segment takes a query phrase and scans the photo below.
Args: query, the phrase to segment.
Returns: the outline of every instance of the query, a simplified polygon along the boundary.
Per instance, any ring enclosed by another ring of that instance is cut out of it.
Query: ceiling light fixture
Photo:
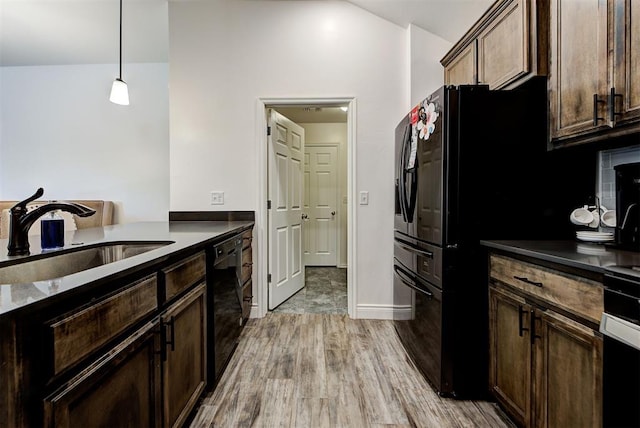
[[[120,0],[120,15],[119,19],[120,24],[119,31],[119,77],[114,80],[111,91],[110,97],[110,101],[116,104],[123,105],[129,105],[129,101],[128,88],[126,83],[122,79],[122,0]]]

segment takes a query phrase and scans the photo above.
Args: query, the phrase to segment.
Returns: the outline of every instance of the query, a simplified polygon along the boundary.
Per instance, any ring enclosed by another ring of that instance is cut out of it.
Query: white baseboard
[[[394,320],[406,320],[411,319],[412,308],[411,305],[372,305],[362,304],[357,306],[355,319],[371,319]],[[251,309],[250,314],[250,318],[261,318],[257,304],[253,303]]]
[[[252,303],[249,318],[261,318],[260,316],[260,312],[257,303]]]
[[[411,318],[412,309],[411,305],[377,305],[359,304],[356,308],[356,319],[372,319],[395,320],[405,320]]]

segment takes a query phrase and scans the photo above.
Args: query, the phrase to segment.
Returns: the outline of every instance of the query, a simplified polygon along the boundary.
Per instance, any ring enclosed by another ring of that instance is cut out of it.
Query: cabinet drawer
[[[203,252],[196,255],[162,270],[164,276],[165,282],[166,300],[169,300],[187,288],[193,285],[205,276],[206,268],[205,254]]]
[[[67,316],[48,325],[52,337],[53,349],[53,372],[55,376],[73,365],[102,346],[132,325],[157,309],[157,279],[155,274],[141,280],[121,291],[91,306]]]
[[[253,261],[252,263],[252,251],[250,248],[242,251],[242,261],[241,280],[242,285],[251,278]]]
[[[246,248],[250,248],[252,244],[252,235],[253,237],[252,229],[249,229],[242,233],[241,238],[242,236],[242,246],[243,250]]]
[[[603,309],[603,285],[595,281],[552,270],[547,268],[501,256],[491,255],[490,261],[491,265],[491,277],[550,303],[557,307],[561,308],[599,324]]]

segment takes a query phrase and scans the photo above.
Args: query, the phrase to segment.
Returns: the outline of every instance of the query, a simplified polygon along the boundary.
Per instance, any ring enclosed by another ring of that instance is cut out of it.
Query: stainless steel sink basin
[[[29,258],[22,262],[0,268],[0,284],[11,284],[35,282],[58,278],[121,260],[153,250],[172,243],[171,241],[153,242],[132,242],[110,243],[67,250],[55,251],[38,258]]]

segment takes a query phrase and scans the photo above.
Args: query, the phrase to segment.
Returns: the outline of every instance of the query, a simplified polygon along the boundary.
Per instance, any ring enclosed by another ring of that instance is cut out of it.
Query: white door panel
[[[304,129],[273,110],[269,110],[269,125],[272,131],[268,139],[269,149],[268,175],[269,179],[268,192],[272,206],[268,213],[269,271],[271,278],[269,285],[269,309],[273,309],[289,298],[304,286],[304,265],[302,261],[302,240],[303,236],[302,213],[303,196]]]
[[[305,223],[305,265],[324,266],[337,266],[337,233],[338,227],[337,212],[338,190],[337,167],[338,145],[323,145],[313,146],[308,144],[305,148],[305,203],[304,212],[307,216]]]

